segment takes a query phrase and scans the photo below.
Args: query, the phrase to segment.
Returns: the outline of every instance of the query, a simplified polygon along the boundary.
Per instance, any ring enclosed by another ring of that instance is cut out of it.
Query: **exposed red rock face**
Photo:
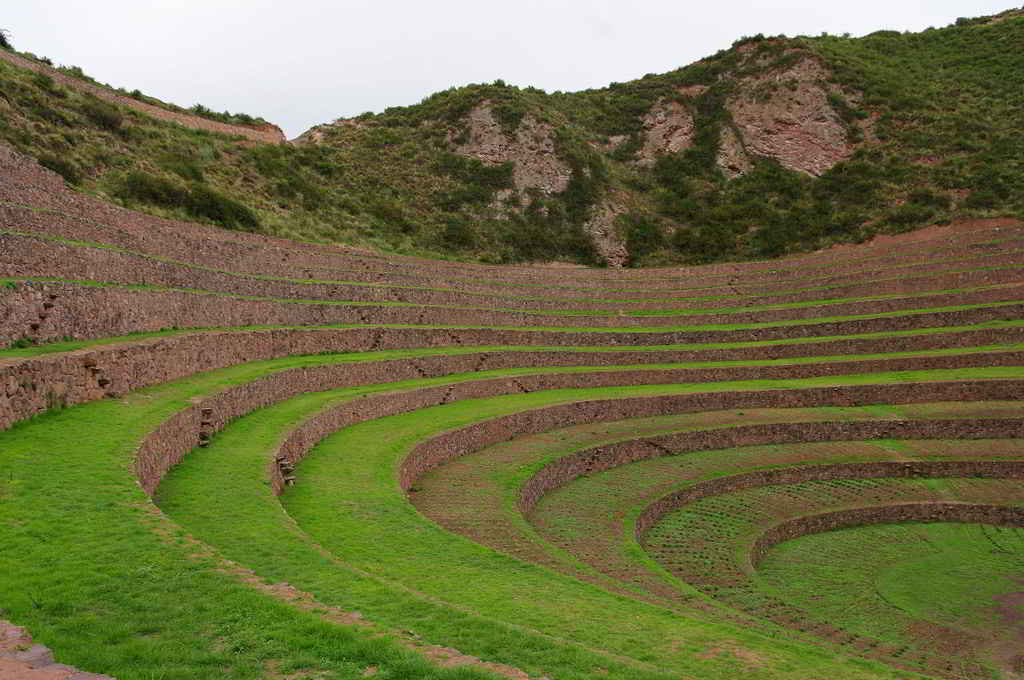
[[[490,166],[500,165],[510,161],[514,163],[513,183],[516,191],[538,190],[547,195],[559,193],[565,190],[571,177],[570,167],[556,155],[552,126],[529,115],[524,117],[512,135],[508,134],[495,117],[491,103],[485,100],[470,111],[465,120],[468,127],[468,139],[461,143],[455,142],[455,152],[461,155],[475,158]]]
[[[861,94],[843,91],[829,82],[832,73],[816,56],[799,49],[759,53],[753,44],[739,48],[744,57],[738,69],[720,76],[730,93],[724,104],[726,119],[719,132],[716,164],[729,180],[751,171],[757,158],[771,158],[790,170],[818,176],[850,157],[856,149],[850,125],[837,109],[837,98],[856,108]],[[511,161],[514,166],[514,190],[499,191],[494,207],[504,212],[517,210],[512,195],[535,190],[547,196],[565,191],[573,172],[554,147],[554,127],[527,114],[513,133],[503,128],[496,116],[491,102],[483,101],[463,118],[464,132],[450,132],[449,143],[457,154],[478,159],[490,167]],[[619,135],[591,142],[591,147],[605,154],[612,154],[625,144],[638,145],[629,164],[639,168],[651,168],[659,157],[683,152],[692,147],[701,124],[694,102],[708,91],[706,84],[678,88],[678,95],[658,100],[642,118],[638,136]],[[611,266],[623,266],[630,257],[614,218],[628,210],[632,192],[620,191],[618,196],[608,196],[593,208],[585,229],[601,259]],[[873,123],[869,117],[853,130],[859,138],[871,140]]]
[[[695,132],[695,123],[693,114],[689,107],[677,101],[661,101],[654,105],[643,119],[644,144],[639,154],[638,165],[652,165],[658,155],[683,151],[691,146]]]
[[[726,104],[746,153],[776,159],[786,168],[818,176],[851,155],[856,148],[849,140],[848,129],[829,100],[830,94],[835,94],[827,82],[831,73],[816,59],[807,55],[782,70],[764,72],[738,80],[735,91]]]

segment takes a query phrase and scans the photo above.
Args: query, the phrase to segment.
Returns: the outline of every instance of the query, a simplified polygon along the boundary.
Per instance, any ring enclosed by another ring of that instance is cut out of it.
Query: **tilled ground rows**
[[[0,201],[0,428],[0,536],[4,541],[0,603],[5,618],[26,627],[64,663],[117,677],[350,677],[717,678],[743,673],[764,678],[1014,677],[1024,669],[1020,568],[1023,562],[1024,225],[1007,219],[964,223],[778,261],[622,272],[550,267],[496,267],[393,257],[221,231],[136,214],[66,190],[55,176],[9,151],[1,151]],[[935,584],[955,606],[936,606]]]

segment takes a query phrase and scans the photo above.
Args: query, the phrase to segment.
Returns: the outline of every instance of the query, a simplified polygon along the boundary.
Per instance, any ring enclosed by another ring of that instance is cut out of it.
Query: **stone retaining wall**
[[[291,329],[187,333],[22,359],[0,359],[0,405],[0,430],[57,406],[68,406],[129,392],[201,372],[254,361],[310,354],[438,347],[567,346],[597,345],[595,334],[481,329],[353,329]],[[819,355],[866,354],[971,346],[1024,340],[1024,327],[903,337],[828,341],[759,347],[702,350],[600,351],[497,351],[473,353],[472,371],[528,366],[618,366],[647,364],[794,358]],[[1020,352],[990,353],[877,360],[768,367],[724,367],[712,369],[687,369],[688,379],[737,379],[741,375],[791,377],[877,370],[901,370],[1020,364]],[[458,355],[416,359],[425,377],[460,371],[466,366]],[[653,372],[636,370],[640,382],[653,379]],[[378,382],[389,381],[387,373]]]
[[[306,393],[351,386],[371,385],[476,371],[483,355],[461,355],[307,367],[281,371],[235,387],[200,401],[166,421],[148,437],[137,455],[136,471],[142,487],[151,494],[168,470],[193,449],[209,439],[234,419],[260,408]],[[756,368],[705,371],[677,370],[635,370],[500,377],[361,397],[312,417],[293,430],[277,454],[294,466],[317,441],[337,430],[355,423],[460,400],[546,390],[689,382],[785,376],[770,368],[765,375]],[[544,355],[526,355],[518,358],[518,364],[545,365]],[[820,375],[821,367],[800,366],[795,377]],[[271,476],[275,491],[279,491],[283,480],[272,465]]]
[[[640,542],[652,527],[668,514],[703,499],[734,492],[761,487],[843,479],[980,478],[1024,478],[1024,461],[962,460],[924,461],[918,460],[828,464],[809,464],[730,475],[694,484],[659,499],[645,508],[638,516],[634,526],[635,537]],[[863,440],[885,438],[902,439],[991,439],[1018,438],[1024,436],[1024,424],[1019,421],[992,419],[902,421],[894,424],[875,422],[857,422],[858,427],[840,430],[835,423],[807,423],[805,427],[808,437],[799,441]],[[792,438],[796,433],[793,428],[776,428],[780,436],[769,443],[796,443]],[[686,448],[677,452],[684,453],[698,449]]]
[[[701,269],[675,269],[676,278],[643,279],[645,270],[636,270],[636,277],[619,281],[589,281],[583,278],[568,283],[575,288],[565,288],[565,279],[507,281],[465,278],[473,274],[453,270],[376,267],[339,249],[320,246],[321,251],[312,250],[310,245],[268,238],[260,247],[223,239],[233,233],[209,227],[206,232],[190,234],[202,226],[143,215],[105,203],[84,207],[78,212],[97,213],[92,219],[71,214],[0,203],[0,224],[7,230],[109,245],[147,257],[170,259],[187,264],[222,269],[229,262],[233,272],[270,276],[357,282],[455,288],[465,293],[531,295],[548,294],[557,289],[564,297],[632,300],[641,297],[771,295],[778,290],[862,283],[866,280],[877,285],[879,279],[933,276],[938,272],[1019,263],[1023,256],[1024,236],[1010,238],[1022,230],[996,231],[1003,240],[995,253],[986,244],[957,243],[946,250],[894,257],[879,263],[838,261],[823,269],[797,270],[784,274],[773,272],[716,282],[716,277],[697,274]],[[58,176],[33,178],[34,184],[12,191],[10,185],[0,185],[0,200],[18,201],[22,194],[35,192],[43,179],[57,179],[45,195],[66,193]],[[71,194],[82,201],[96,200],[84,195]],[[608,285],[630,287],[634,290],[608,289]],[[41,201],[42,197],[32,194],[24,200]],[[2,150],[0,146],[0,170],[4,169]],[[948,260],[937,265],[936,257]],[[855,288],[845,292],[856,295]]]
[[[277,326],[373,325],[384,324],[603,328],[620,328],[642,323],[643,317],[575,317],[406,306],[330,304],[295,301],[258,300],[192,292],[91,286],[71,283],[18,282],[13,288],[0,285],[0,347],[6,347],[23,338],[38,344],[66,339],[93,339],[175,328],[208,328],[268,325]],[[898,316],[723,330],[602,331],[576,345],[642,345],[723,343],[779,340],[868,333],[884,333],[927,328],[968,325],[996,321],[1017,321],[1024,317],[1024,302],[999,306],[949,311],[915,313]],[[687,317],[670,318],[674,325],[687,325]]]
[[[1017,400],[1022,382],[1014,380],[887,384],[777,390],[712,392],[691,394],[581,401],[535,409],[496,418],[444,433],[418,444],[402,462],[399,472],[399,485],[407,490],[425,473],[452,460],[482,448],[523,436],[581,424],[702,411],[748,408],[781,408],[915,403],[943,401]],[[547,466],[524,486],[523,498],[538,497],[541,488],[555,488],[578,476],[597,472],[621,464],[666,454],[660,449],[648,447],[638,457],[612,461],[584,453],[566,456],[558,461],[558,466]]]
[[[262,278],[166,261],[106,248],[68,244],[35,237],[0,233],[0,278],[44,278],[191,289],[206,292],[300,300],[409,303],[418,305],[465,306],[521,310],[521,315],[513,317],[511,312],[496,313],[492,318],[517,318],[516,323],[607,326],[631,325],[648,326],[691,324],[749,323],[850,314],[873,314],[928,306],[937,307],[1023,299],[1024,267],[980,270],[865,283],[845,283],[839,288],[815,289],[750,299],[730,297],[707,301],[601,302],[575,301],[567,298],[529,299],[456,290],[413,289],[386,285],[348,285],[341,283],[312,283]],[[783,309],[716,314],[713,309],[829,300],[845,296],[904,295],[934,291],[1009,284],[1007,288],[881,300],[873,300]],[[682,316],[626,316],[590,317],[528,314],[532,311],[582,311],[669,310],[673,309],[709,309],[711,313]],[[435,309],[428,312],[439,317],[461,313],[456,310]],[[1017,263],[1024,260],[1024,252],[1002,258]]]
[[[985,239],[1016,237],[1022,226],[1019,221],[1006,219],[972,221],[928,230],[929,241],[921,241],[921,232],[867,244],[772,261],[614,273],[582,268],[512,267],[439,262],[421,258],[377,255],[341,246],[328,246],[298,242],[143,215],[68,189],[60,177],[5,146],[0,144],[0,172],[6,179],[0,186],[0,202],[56,211],[29,218],[23,208],[9,208],[2,222],[54,236],[106,243],[138,252],[218,267],[229,261],[237,271],[312,278],[315,270],[340,268],[371,273],[386,280],[411,274],[433,280],[446,277],[487,278],[509,285],[536,284],[601,288],[620,285],[665,290],[678,289],[681,284],[721,286],[726,291],[761,279],[773,287],[780,278],[800,279],[814,275],[831,277],[852,271],[865,272],[908,264],[908,259],[953,258],[986,254]]]
[[[916,503],[848,509],[825,514],[802,517],[784,522],[768,530],[758,538],[749,554],[750,565],[754,569],[769,551],[778,544],[806,535],[865,525],[912,522],[949,522],[985,524],[1010,527],[1024,527],[1024,508],[970,503],[935,502],[931,503]]]

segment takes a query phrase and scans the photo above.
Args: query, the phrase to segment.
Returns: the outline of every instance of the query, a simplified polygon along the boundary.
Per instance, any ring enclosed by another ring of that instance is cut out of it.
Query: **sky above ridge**
[[[993,14],[1019,5],[1016,0],[930,0],[835,2],[828,0],[805,0],[768,5],[748,0],[721,0],[717,2],[577,0],[435,0],[419,2],[384,0],[49,0],[7,3],[0,21],[15,48],[51,58],[56,64],[77,65],[99,81],[145,93],[187,107],[199,102],[209,108],[261,116],[281,126],[290,139],[316,124],[392,106],[414,104],[430,94],[454,86],[502,79],[510,84],[568,91],[599,87],[677,68],[727,47],[742,35],[817,35],[821,33],[862,35],[881,29],[914,31],[947,25],[959,18]]]

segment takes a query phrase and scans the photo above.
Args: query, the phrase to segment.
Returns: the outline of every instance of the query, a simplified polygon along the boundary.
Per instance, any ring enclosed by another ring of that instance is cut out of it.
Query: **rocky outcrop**
[[[847,127],[829,100],[832,92],[827,82],[831,74],[819,60],[804,54],[793,64],[781,69],[772,69],[739,79],[726,105],[746,152],[777,160],[786,168],[817,176],[849,157],[855,149],[849,138]],[[723,138],[723,156],[727,153]],[[738,163],[738,172],[744,172]]]
[[[7,680],[114,680],[109,676],[80,671],[73,667],[55,662],[52,651],[45,646],[33,642],[31,635],[23,628],[0,619],[0,678]]]
[[[513,134],[508,134],[495,117],[491,103],[485,100],[471,110],[465,119],[469,139],[460,142],[453,133],[450,138],[454,144],[455,152],[463,156],[475,158],[490,166],[496,166],[508,162],[514,163],[513,180],[515,189],[519,194],[533,189],[545,195],[561,193],[568,185],[572,173],[568,165],[557,156],[552,126],[529,115],[524,116]]]
[[[615,224],[616,218],[624,212],[624,207],[610,199],[595,208],[591,217],[584,225],[584,231],[591,240],[600,259],[612,267],[621,268],[628,262],[629,256],[624,241]]]
[[[677,101],[667,101],[663,100],[654,105],[643,118],[644,144],[638,155],[637,165],[652,166],[658,155],[675,153],[683,151],[691,146],[695,132],[695,124],[693,114],[686,105]]]
[[[849,129],[830,99],[838,95],[854,107],[859,101],[859,93],[842,93],[828,82],[831,75],[823,63],[809,54],[795,50],[782,54],[781,65],[774,67],[767,57],[748,56],[744,68],[751,72],[731,82],[731,94],[724,104],[730,121],[722,126],[716,164],[730,180],[752,169],[754,157],[772,158],[788,169],[818,176],[851,155],[856,147],[850,140]],[[698,126],[691,110],[685,103],[674,100],[659,100],[643,118],[643,144],[637,155],[637,165],[650,167],[660,155],[682,152],[692,145]],[[680,89],[680,94],[689,98],[700,97],[707,89],[706,85]],[[858,125],[865,138],[872,139],[873,120]],[[626,139],[610,139],[613,148]],[[751,48],[739,48],[749,54]]]
[[[744,174],[752,169],[753,163],[745,148],[743,143],[731,126],[723,126],[719,139],[719,146],[716,163],[725,176],[731,179]]]

